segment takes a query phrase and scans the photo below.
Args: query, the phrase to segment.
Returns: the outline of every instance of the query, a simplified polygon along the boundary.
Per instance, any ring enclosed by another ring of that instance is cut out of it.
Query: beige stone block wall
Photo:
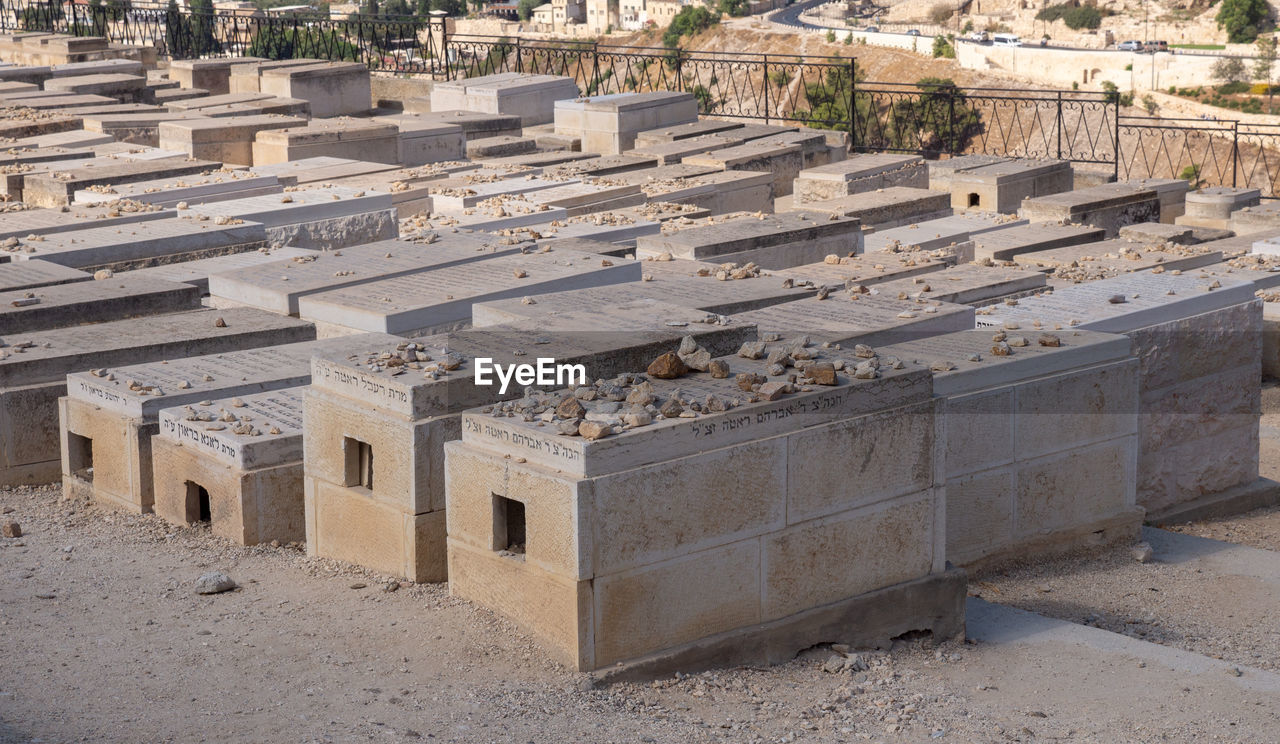
[[[1130,332],[1135,354],[1142,362],[1139,455],[1138,503],[1152,513],[1257,480],[1263,339],[1262,302],[1256,301]]]
[[[184,525],[196,518],[188,510],[188,481],[208,491],[211,529],[214,534],[244,545],[251,545],[277,540],[283,543],[305,541],[303,472],[300,462],[245,472],[207,456],[195,448],[155,436],[152,440],[153,478],[155,498],[154,508],[157,515],[172,523]]]
[[[150,437],[157,432],[157,424],[144,424],[85,402],[65,397],[59,399],[63,482],[66,489],[80,493],[92,493],[93,498],[101,503],[135,513],[151,513],[153,505],[152,472]],[[68,446],[74,434],[92,440],[93,477],[91,483],[77,473],[71,456],[80,448]]]
[[[0,390],[0,486],[11,486],[57,482],[61,473],[58,454],[60,450],[58,400],[66,391],[65,382],[38,384]]]
[[[360,498],[354,490],[304,477],[308,554],[333,558],[418,582],[438,582],[446,579],[445,540],[445,514],[440,511],[417,515],[409,514],[371,498]]]

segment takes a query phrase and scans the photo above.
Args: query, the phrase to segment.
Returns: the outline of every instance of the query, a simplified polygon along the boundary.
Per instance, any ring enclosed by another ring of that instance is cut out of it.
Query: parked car
[[[989,43],[990,38],[986,31],[974,31],[969,36],[970,41],[978,43]]]
[[[992,41],[993,45],[1002,46],[1010,46],[1017,47],[1022,45],[1020,38],[1015,34],[999,33],[992,36]]]
[[[1124,51],[1139,52],[1143,51],[1143,42],[1135,40],[1128,40],[1116,44],[1116,51]]]
[[[1168,41],[1158,40],[1156,41],[1147,42],[1145,45],[1146,50],[1150,52],[1165,52],[1169,51]]]
[[[879,31],[878,27],[870,26],[863,30],[867,33],[878,33]]]
[[[920,36],[921,32],[917,29],[909,29],[906,33],[911,36]]]

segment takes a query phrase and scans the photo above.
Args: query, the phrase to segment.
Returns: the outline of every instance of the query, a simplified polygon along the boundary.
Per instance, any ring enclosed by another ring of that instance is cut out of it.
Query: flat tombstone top
[[[76,203],[90,204],[119,199],[128,199],[146,203],[173,203],[188,195],[193,197],[207,193],[224,193],[243,190],[272,189],[278,191],[283,190],[275,176],[260,176],[248,171],[220,171],[209,174],[167,178],[123,184],[111,187],[109,194],[97,191],[81,190],[76,192]]]
[[[1016,325],[1013,330],[1052,331],[1076,328],[1115,333],[1122,333],[1253,301],[1255,288],[1252,282],[1229,279],[1208,279],[1187,272],[1176,276],[1172,272],[1156,273],[1146,271],[1059,288],[1051,294],[1022,299],[1017,306],[995,305],[978,310],[977,323],[981,327]],[[1111,302],[1122,297],[1123,302]],[[1221,286],[1212,288],[1214,281]]]
[[[1189,190],[1189,182],[1184,179],[1177,179],[1143,178],[1129,180],[1124,183],[1140,189],[1153,190],[1163,195],[1168,194],[1186,194]]]
[[[62,325],[80,322],[91,322],[102,319],[92,306],[97,303],[126,298],[137,299],[131,315],[149,315],[147,304],[152,301],[163,302],[165,297],[182,298],[185,302],[166,303],[176,310],[197,308],[198,298],[189,285],[128,277],[122,275],[108,279],[83,282],[72,282],[30,289],[19,289],[0,292],[0,328],[18,330],[32,330],[34,326],[24,316],[83,306],[83,316]],[[115,317],[126,317],[115,311]],[[187,307],[173,307],[182,303]]]
[[[881,153],[855,155],[843,160],[801,170],[798,178],[805,179],[843,182],[924,164],[922,156]]]
[[[858,295],[859,299],[851,299],[842,293],[833,293],[827,300],[802,299],[730,316],[734,321],[755,324],[762,334],[775,333],[786,339],[809,335],[816,342],[844,343],[851,340],[889,333],[906,340],[938,323],[953,320],[958,324],[957,330],[972,325],[973,308],[935,301],[914,301],[870,295]]]
[[[181,443],[241,469],[275,465],[302,460],[302,433],[303,387],[291,387],[256,394],[199,401],[193,404],[161,410],[158,415],[160,437]]]
[[[691,103],[695,101],[694,96],[690,93],[686,93],[667,91],[655,91],[643,93],[626,93],[591,97],[582,99],[586,111],[599,111],[622,112],[676,103]]]
[[[1101,241],[1106,233],[1103,229],[1079,225],[1047,223],[1035,223],[1018,225],[974,235],[975,252],[980,257],[988,256],[996,260],[1010,259],[1019,254],[1037,250],[1043,246],[1052,244],[1067,245]]]
[[[326,62],[307,65],[268,68],[261,71],[261,77],[282,77],[292,79],[357,74],[368,75],[369,69],[365,64],[353,62]]]
[[[1033,291],[1047,286],[1046,275],[1042,272],[1003,267],[986,267],[973,264],[965,264],[907,279],[903,279],[872,286],[871,294],[880,294],[901,299],[936,299],[948,302],[967,303],[987,300],[1017,292]]]
[[[227,217],[261,222],[268,227],[305,221],[392,209],[393,203],[389,193],[365,191],[341,187],[335,187],[322,191],[294,191],[283,194],[272,194],[193,205],[189,211],[195,216],[204,215],[210,218]]]
[[[644,250],[661,251],[669,250],[686,258],[700,258],[711,255],[732,253],[768,246],[833,235],[860,233],[860,221],[856,218],[818,219],[804,213],[781,213],[771,215],[749,216],[728,219],[712,218],[705,223],[688,226],[666,223],[663,235],[637,240],[637,247]]]
[[[1222,186],[1207,186],[1188,193],[1186,197],[1188,202],[1220,203],[1245,203],[1250,202],[1257,203],[1261,197],[1261,190],[1254,188],[1238,188]]]
[[[1093,243],[1085,243],[1022,253],[1012,259],[1021,267],[1039,270],[1052,270],[1057,278],[1086,281],[1149,269],[1159,266],[1169,269],[1184,269],[1220,262],[1223,256],[1220,252],[1206,250],[1202,245],[1184,245],[1168,243],[1149,245],[1125,239],[1114,239]]]
[[[179,356],[202,344],[222,341],[223,348],[237,339],[248,338],[256,340],[267,335],[286,340],[301,340],[314,335],[314,328],[296,319],[252,309],[229,309],[225,310],[199,310],[92,324],[28,333],[8,334],[0,340],[10,348],[0,350],[0,386],[8,387],[62,380],[71,371],[86,370],[96,366],[127,363],[171,353]],[[221,317],[225,325],[215,323]]]
[[[1158,192],[1153,188],[1144,188],[1124,183],[1110,183],[1081,189],[1034,197],[1024,201],[1024,204],[1056,207],[1073,213],[1086,210],[1116,206],[1157,198]]]
[[[301,255],[279,258],[267,264],[222,272],[209,276],[210,294],[293,315],[298,312],[298,298],[307,294],[450,265],[466,263],[519,252],[521,245],[503,245],[499,239],[483,235],[449,235],[432,244],[414,243],[397,240],[389,240],[327,252],[306,251]]]
[[[818,263],[799,266],[772,272],[779,277],[789,277],[799,282],[808,281],[819,285],[838,286],[849,284],[873,285],[897,279],[940,271],[951,264],[947,261],[923,251],[900,253],[870,253],[849,257],[840,257],[838,263]]]
[[[1028,224],[1026,220],[1016,218],[1008,215],[981,212],[959,214],[883,230],[879,230],[864,236],[865,249],[869,253],[892,247],[914,247],[924,245],[933,248],[936,242],[948,240],[958,242],[967,240],[974,236]]]
[[[710,119],[700,119],[697,121],[684,124],[679,124],[641,132],[637,139],[641,141],[663,141],[670,142],[709,135],[724,132],[733,136],[731,130],[743,128],[743,123]]]
[[[1025,159],[1021,158],[965,169],[955,175],[956,181],[995,179],[999,181],[1038,176],[1057,171],[1069,171],[1071,167],[1069,162],[1055,159]]]
[[[99,206],[72,206],[68,213],[55,209],[33,209],[8,213],[0,213],[0,239],[24,238],[32,234],[45,236],[67,231],[110,225],[120,225],[138,222],[173,219],[175,212],[146,207],[129,212],[127,207],[111,204]]]
[[[1259,290],[1273,289],[1280,286],[1280,255],[1268,254],[1246,254],[1218,263],[1203,266],[1184,273],[1203,278],[1208,282],[1215,278],[1228,278],[1249,281]]]
[[[46,90],[55,90],[66,87],[89,85],[113,85],[127,84],[139,87],[144,87],[147,79],[143,76],[120,73],[94,73],[74,76],[60,76],[46,83]]]
[[[41,236],[38,240],[20,240],[14,247],[2,249],[14,252],[15,258],[34,257],[75,266],[92,266],[169,253],[181,253],[264,241],[266,236],[261,224],[239,221],[235,224],[219,225],[214,222],[180,218],[121,225],[96,227]]]
[[[1005,156],[978,154],[971,154],[944,160],[930,161],[928,164],[931,174],[935,172],[944,173],[949,173],[1001,163],[1011,159]]]
[[[193,284],[207,289],[209,275],[260,266],[296,257],[317,255],[317,251],[301,248],[283,247],[240,252],[200,259],[171,263],[148,268],[116,273],[117,278],[138,277],[153,280]]]
[[[788,433],[839,420],[927,401],[932,397],[932,378],[926,370],[907,364],[901,369],[882,367],[878,379],[856,379],[844,372],[838,373],[835,386],[807,386],[771,402],[739,389],[732,374],[740,372],[766,373],[765,361],[726,357],[732,376],[716,380],[706,373],[695,373],[673,380],[649,380],[658,402],[672,397],[701,401],[711,396],[724,403],[728,411],[696,413],[694,418],[658,418],[646,426],[619,429],[615,434],[593,441],[562,435],[537,414],[527,423],[519,416],[495,415],[484,410],[469,412],[462,417],[463,442],[503,455],[524,457],[529,462],[580,477],[591,477],[625,470],[701,452]],[[839,352],[814,348],[817,361],[833,360]],[[557,393],[540,400],[553,407],[561,395]]]
[[[993,329],[976,329],[918,339],[874,349],[882,360],[892,357],[934,370],[934,394],[945,396],[963,394],[1129,357],[1131,342],[1127,336],[1074,329],[1049,334],[1031,330],[1007,332],[1008,336],[1023,336],[1029,343],[1025,346],[1011,348],[1008,356],[998,356],[991,352],[994,342]],[[1058,342],[1058,346],[1041,345],[1042,336],[1046,343]]]
[[[719,172],[717,168],[711,166],[682,163],[677,163],[649,168],[610,174],[607,179],[612,182],[634,184],[645,186],[656,184],[666,184],[677,185],[681,180],[712,173]]]
[[[68,374],[68,396],[94,402],[98,406],[132,417],[152,419],[163,408],[192,404],[205,399],[232,395],[249,394],[306,384],[310,381],[310,359],[316,353],[358,354],[399,341],[396,337],[379,334],[359,334],[351,336],[296,343],[114,368]]]
[[[173,111],[189,111],[229,105],[252,103],[272,98],[272,94],[257,92],[241,92],[209,96],[181,101],[172,102],[167,106]]]
[[[6,292],[92,280],[91,274],[55,263],[34,259],[28,261],[0,263],[0,291]]]
[[[934,190],[897,186],[877,190],[839,197],[832,199],[794,205],[792,209],[839,215],[858,215],[897,205],[915,205],[925,202],[937,202],[940,208],[949,209],[950,197],[946,192]]]
[[[316,119],[302,125],[260,132],[257,136],[257,142],[290,145],[303,145],[360,139],[374,137],[393,137],[399,134],[399,128],[393,123],[379,122],[368,119],[354,119],[350,117],[340,117],[331,119]]]

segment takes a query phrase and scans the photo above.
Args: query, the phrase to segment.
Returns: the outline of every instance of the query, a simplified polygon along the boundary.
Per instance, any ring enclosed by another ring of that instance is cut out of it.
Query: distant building
[[[594,33],[604,33],[613,28],[620,28],[620,15],[619,0],[586,0],[586,23],[590,31]]]

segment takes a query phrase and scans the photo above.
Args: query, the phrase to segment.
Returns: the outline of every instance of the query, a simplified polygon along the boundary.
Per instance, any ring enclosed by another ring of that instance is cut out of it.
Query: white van
[[[1023,45],[1020,39],[1016,34],[999,33],[992,35],[992,44],[998,46],[1012,46],[1017,47]]]

